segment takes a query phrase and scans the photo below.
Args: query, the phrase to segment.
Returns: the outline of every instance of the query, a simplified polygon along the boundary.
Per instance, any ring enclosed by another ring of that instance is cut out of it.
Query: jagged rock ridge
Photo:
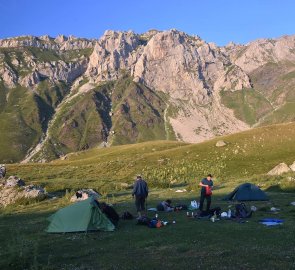
[[[43,161],[61,156],[71,152],[102,144],[106,146],[155,139],[176,139],[191,142],[196,142],[217,136],[247,129],[254,125],[292,120],[292,114],[287,110],[295,99],[293,74],[295,70],[295,36],[287,36],[277,39],[267,39],[254,41],[246,45],[237,45],[232,43],[224,47],[219,47],[212,43],[208,43],[197,36],[190,36],[183,32],[174,29],[167,31],[152,30],[141,35],[133,32],[106,31],[99,40],[90,40],[72,37],[59,36],[55,39],[48,36],[37,37],[27,36],[0,40],[0,95],[2,126],[7,126],[6,121],[11,121],[22,127],[26,138],[19,134],[12,136],[12,127],[1,130],[4,141],[13,140],[13,152],[11,161],[21,160],[27,152],[27,160]],[[289,86],[282,89],[282,83]],[[0,160],[10,161],[4,158],[0,156]]]

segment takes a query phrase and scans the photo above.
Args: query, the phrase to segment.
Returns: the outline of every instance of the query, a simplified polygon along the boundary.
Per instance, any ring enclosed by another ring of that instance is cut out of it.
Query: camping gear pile
[[[145,216],[143,216],[137,219],[137,224],[140,225],[144,225],[150,228],[160,228],[170,223],[167,221],[163,221],[159,219],[158,218],[156,214],[156,217],[155,217],[151,219]],[[174,223],[176,222],[171,222]]]
[[[97,193],[84,200],[79,201],[71,205],[59,210],[49,218],[50,222],[46,232],[53,233],[80,232],[95,231],[99,230],[106,231],[114,231],[115,227],[109,216],[102,211],[108,207],[106,203],[104,208],[97,200]],[[258,187],[250,183],[246,183],[239,186],[232,192],[226,196],[223,200],[232,201],[239,201],[234,205],[229,205],[228,210],[223,212],[220,207],[216,207],[207,211],[199,211],[199,203],[195,200],[191,201],[189,206],[181,204],[174,207],[174,211],[187,210],[187,217],[192,218],[215,221],[226,220],[238,221],[240,223],[244,223],[246,219],[251,217],[253,212],[257,211],[257,207],[254,206],[248,207],[244,201],[264,201],[269,199],[264,192]],[[150,218],[146,216],[137,217],[137,224],[146,226],[149,228],[160,228],[171,223],[175,225],[175,221],[171,222],[160,220],[156,211],[160,210],[156,208],[147,209],[156,212],[154,217]],[[269,226],[279,225],[283,224],[283,220],[271,218],[259,220],[259,223]],[[121,220],[131,220],[134,218],[130,212],[126,211],[121,216]],[[120,218],[116,213],[116,218]],[[271,211],[275,208],[272,206]]]
[[[235,220],[239,222],[243,222],[243,220],[251,217],[253,212],[254,212],[258,209],[254,206],[250,206],[250,210],[243,201],[264,201],[269,200],[267,196],[260,188],[253,184],[249,183],[245,183],[240,185],[234,189],[231,193],[224,197],[223,200],[230,201],[238,201],[242,203],[235,204],[233,211],[230,206],[227,212],[221,212],[221,209],[219,207],[212,209],[208,212],[204,211],[195,216],[196,218],[203,219],[209,219],[214,222],[218,220],[226,219]],[[192,201],[190,208],[194,205]]]

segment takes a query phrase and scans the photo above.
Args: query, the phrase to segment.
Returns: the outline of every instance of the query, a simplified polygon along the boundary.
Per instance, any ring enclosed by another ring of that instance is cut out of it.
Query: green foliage
[[[283,81],[284,80],[288,80],[293,79],[295,78],[295,71],[292,71],[282,76]]]
[[[36,143],[42,131],[39,119],[38,108],[36,103],[34,94],[19,86],[13,89],[6,90],[3,85],[0,85],[1,104],[0,115],[0,160],[3,162],[15,162],[20,160],[25,154],[32,144]]]
[[[256,91],[252,89],[242,89],[244,90],[233,91],[235,92],[229,91],[222,91],[221,93],[222,103],[227,107],[234,110],[235,116],[239,119],[251,125],[255,124],[257,121],[267,113],[272,110],[272,107],[268,101],[260,94]]]
[[[295,102],[287,102],[287,103],[283,105],[283,106],[276,110],[270,115],[265,118],[262,124],[263,125],[269,125],[277,123],[288,122],[294,122],[295,120]]]

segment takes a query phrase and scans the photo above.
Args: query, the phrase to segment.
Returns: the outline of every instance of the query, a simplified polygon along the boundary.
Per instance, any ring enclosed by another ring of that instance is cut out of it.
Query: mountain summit
[[[261,39],[245,45],[229,44],[223,47],[208,43],[197,36],[191,36],[183,32],[173,29],[168,31],[151,30],[143,34],[107,30],[99,40],[62,36],[54,38],[47,36],[24,36],[0,40],[0,128],[1,162],[32,161],[45,161],[64,156],[68,153],[97,146],[107,146],[153,140],[179,140],[187,142],[199,142],[217,136],[236,132],[256,126],[295,120],[295,36],[286,36],[276,39]]]

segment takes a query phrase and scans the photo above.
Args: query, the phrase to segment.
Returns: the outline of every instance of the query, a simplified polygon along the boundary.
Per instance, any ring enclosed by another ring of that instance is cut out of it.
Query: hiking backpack
[[[133,218],[133,216],[130,212],[126,211],[122,214],[121,219],[124,220],[132,220]]]
[[[240,203],[235,206],[235,217],[238,218],[246,218],[251,217],[252,213],[252,211],[249,211],[246,206],[245,203]]]
[[[147,218],[149,217],[141,216],[142,217],[138,218],[137,223],[137,225],[144,225],[148,226],[151,220],[152,219]]]

